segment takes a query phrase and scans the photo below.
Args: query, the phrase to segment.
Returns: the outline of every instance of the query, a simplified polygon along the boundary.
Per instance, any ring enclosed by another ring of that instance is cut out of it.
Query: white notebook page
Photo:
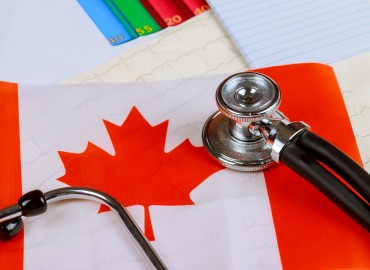
[[[370,51],[370,4],[363,0],[302,0],[298,1],[290,0],[208,0],[219,20],[239,48],[251,67],[260,67],[301,62],[312,62],[331,63],[363,52]]]

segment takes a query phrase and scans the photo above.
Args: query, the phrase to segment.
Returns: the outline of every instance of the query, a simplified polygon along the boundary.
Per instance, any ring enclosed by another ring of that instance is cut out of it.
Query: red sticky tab
[[[0,82],[0,151],[1,155],[0,170],[0,186],[1,190],[0,203],[0,208],[15,204],[22,194],[21,166],[20,155],[20,137],[19,126],[18,103],[18,93],[17,84]],[[15,238],[8,242],[0,242],[0,263],[1,269],[6,269],[23,270],[23,251],[24,247],[23,240],[23,230]]]
[[[154,19],[162,29],[166,28],[167,26],[167,24],[166,23],[158,13],[150,4],[147,0],[140,0],[141,3]]]
[[[169,26],[173,26],[181,23],[193,16],[192,12],[190,11],[182,1],[164,0],[144,0],[148,2],[159,15],[165,23]],[[143,1],[142,1],[143,4],[145,2]]]
[[[182,0],[189,9],[194,15],[197,15],[206,11],[210,9],[210,7],[206,1],[204,0]]]
[[[282,164],[266,171],[265,175],[282,263],[284,269],[370,269],[370,234],[343,212],[333,203],[305,180]],[[331,142],[361,164],[361,160],[347,111],[333,69],[329,66],[318,64],[297,64],[256,70],[269,76],[280,86],[282,93],[282,105],[280,110],[289,117],[291,121],[303,121],[311,125],[312,131]]]

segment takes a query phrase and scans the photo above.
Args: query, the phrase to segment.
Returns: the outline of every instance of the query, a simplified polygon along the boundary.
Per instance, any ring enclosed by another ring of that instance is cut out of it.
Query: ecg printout
[[[267,0],[263,1],[255,0],[233,0],[229,1],[217,0],[208,0],[217,16],[252,68],[300,62],[311,62],[332,63],[370,50],[370,4],[363,0],[328,0],[324,1],[316,0],[303,0],[299,1],[287,0]]]

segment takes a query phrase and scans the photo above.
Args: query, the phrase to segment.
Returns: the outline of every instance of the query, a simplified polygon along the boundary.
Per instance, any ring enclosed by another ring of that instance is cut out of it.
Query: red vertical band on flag
[[[350,218],[328,199],[305,180],[282,164],[265,172],[265,176],[282,263],[284,269],[370,269],[370,234]],[[313,131],[335,145],[361,164],[361,160],[348,114],[333,69],[329,66],[318,64],[299,64],[261,69],[256,70],[273,78],[280,87],[282,92],[282,105],[280,110],[289,117],[291,121],[303,121],[311,125]]]
[[[0,156],[0,208],[8,206],[17,202],[22,193],[21,171],[20,154],[20,138],[19,125],[18,102],[18,91],[17,84],[0,82]],[[19,270],[23,269],[23,251],[24,247],[23,236],[23,231],[9,242],[0,242],[0,269],[8,269]]]

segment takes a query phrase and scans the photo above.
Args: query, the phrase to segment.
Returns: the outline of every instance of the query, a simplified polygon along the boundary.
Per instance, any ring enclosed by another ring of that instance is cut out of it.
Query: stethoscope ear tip
[[[0,223],[0,240],[3,241],[8,241],[15,237],[22,229],[23,227],[23,222],[21,217],[15,217],[15,218],[8,220],[4,222]]]
[[[20,232],[23,227],[23,222],[22,217],[26,217],[35,216],[44,213],[47,209],[47,203],[43,192],[39,190],[33,190],[21,196],[17,203],[7,208],[2,211],[4,213],[0,217],[0,241],[6,241],[10,240]]]

